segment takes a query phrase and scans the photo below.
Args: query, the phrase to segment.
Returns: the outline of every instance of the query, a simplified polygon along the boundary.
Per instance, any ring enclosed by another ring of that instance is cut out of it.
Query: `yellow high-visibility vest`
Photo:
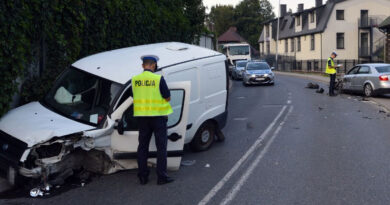
[[[326,65],[326,73],[329,74],[336,74],[337,71],[336,70],[334,67],[334,63],[333,59],[329,57],[327,62]],[[332,68],[329,67],[329,61],[331,61],[331,64]]]
[[[134,116],[166,116],[173,113],[171,106],[162,96],[160,92],[160,84],[161,76],[153,73],[149,71],[144,71],[144,72],[132,78],[133,102]]]

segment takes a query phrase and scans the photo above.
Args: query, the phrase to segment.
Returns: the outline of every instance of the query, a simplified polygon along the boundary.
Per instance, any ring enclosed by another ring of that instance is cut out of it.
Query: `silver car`
[[[390,94],[390,83],[389,79],[390,75],[390,64],[361,64],[357,65],[347,72],[347,73],[343,78],[343,90],[363,93],[367,97],[373,96],[381,94]]]
[[[246,60],[240,60],[242,61],[237,61],[235,67],[233,68],[232,75],[232,79],[235,80],[239,80],[243,79],[243,71],[245,70],[246,64],[249,62]]]
[[[248,62],[244,71],[243,72],[243,84],[246,86],[252,84],[267,84],[274,85],[275,79],[273,71],[272,73],[272,68],[265,62]]]

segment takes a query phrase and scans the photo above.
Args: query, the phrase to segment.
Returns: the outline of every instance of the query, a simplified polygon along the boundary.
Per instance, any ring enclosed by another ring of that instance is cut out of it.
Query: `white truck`
[[[184,144],[189,143],[194,150],[199,151],[208,149],[216,139],[224,139],[220,130],[225,126],[227,118],[228,82],[226,57],[218,52],[192,45],[172,42],[131,47],[96,54],[77,61],[64,71],[44,98],[38,102],[33,102],[11,110],[0,119],[0,169],[12,185],[25,178],[35,179],[41,183],[54,184],[60,179],[64,179],[71,175],[73,170],[83,168],[95,172],[106,174],[113,173],[119,170],[137,168],[136,157],[138,142],[138,133],[137,120],[133,116],[131,89],[131,78],[142,72],[140,57],[147,54],[159,56],[158,69],[157,73],[163,75],[171,92],[171,105],[174,111],[168,118],[168,169],[179,169]],[[150,147],[150,163],[155,163],[156,149],[153,138]]]
[[[226,55],[230,65],[234,66],[236,61],[241,60],[251,60],[251,49],[249,44],[245,43],[230,43],[232,44],[227,44],[223,45],[222,52]]]

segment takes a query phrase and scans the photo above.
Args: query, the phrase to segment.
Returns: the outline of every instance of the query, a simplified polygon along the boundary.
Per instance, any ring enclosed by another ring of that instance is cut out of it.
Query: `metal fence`
[[[326,68],[327,59],[323,59],[301,60],[297,60],[293,57],[279,56],[278,62],[278,66],[276,66],[276,61],[274,56],[268,56],[262,58],[267,61],[270,66],[274,67],[280,71],[303,72],[307,72],[324,73]],[[340,73],[345,73],[353,67],[358,64],[369,63],[383,63],[383,61],[379,61],[371,62],[363,60],[353,59],[335,59],[335,64],[338,65],[339,63],[343,67],[337,71]]]

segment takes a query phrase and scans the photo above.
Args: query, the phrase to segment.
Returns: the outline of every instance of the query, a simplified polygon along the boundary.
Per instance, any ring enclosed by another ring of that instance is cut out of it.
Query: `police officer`
[[[137,156],[138,164],[138,176],[141,184],[143,185],[148,183],[149,168],[147,166],[147,162],[149,151],[149,146],[152,135],[154,133],[157,150],[157,175],[158,177],[157,184],[161,185],[175,181],[167,175],[167,116],[173,112],[173,111],[169,103],[170,99],[170,92],[166,83],[163,77],[154,73],[157,68],[157,61],[160,59],[156,56],[148,55],[140,57],[143,63],[144,72],[133,77],[132,80],[134,116],[137,117],[139,128],[139,143]]]
[[[332,52],[331,57],[329,57],[327,62],[326,69],[326,74],[329,74],[330,78],[329,92],[329,96],[335,96],[334,90],[336,75],[337,71],[335,70],[340,67],[339,66],[335,66],[334,62],[334,58],[338,57],[336,52]]]

